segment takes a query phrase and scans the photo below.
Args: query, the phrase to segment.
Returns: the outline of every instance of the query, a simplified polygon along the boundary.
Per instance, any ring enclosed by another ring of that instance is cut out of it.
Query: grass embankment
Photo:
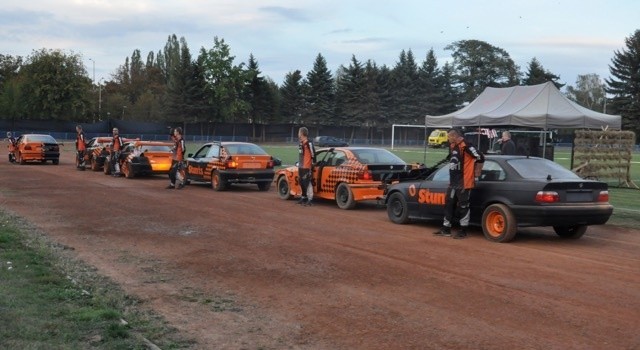
[[[36,234],[33,230],[16,218],[0,212],[0,349],[150,349],[154,343],[164,349],[188,348],[188,342],[178,339],[174,332],[155,316],[134,307],[137,301],[128,297],[113,283],[92,273],[92,269],[66,257],[61,248],[47,242],[45,237]]]

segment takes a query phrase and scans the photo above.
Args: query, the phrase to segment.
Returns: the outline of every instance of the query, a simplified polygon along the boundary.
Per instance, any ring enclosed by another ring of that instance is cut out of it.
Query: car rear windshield
[[[519,173],[517,174],[526,179],[547,179],[549,176],[552,179],[580,179],[580,177],[562,166],[550,160],[539,158],[519,158],[506,161]]]
[[[29,142],[34,142],[53,143],[57,143],[55,139],[52,136],[48,135],[30,135],[26,137],[26,141]]]
[[[223,146],[229,154],[234,155],[268,155],[263,149],[256,145],[252,144],[228,144]]]
[[[146,151],[153,152],[171,152],[171,148],[170,146],[162,145],[141,145],[143,146],[139,146],[142,152],[148,152]]]
[[[352,149],[353,153],[360,162],[364,164],[406,164],[403,160],[394,154],[386,150],[382,149],[375,149]]]

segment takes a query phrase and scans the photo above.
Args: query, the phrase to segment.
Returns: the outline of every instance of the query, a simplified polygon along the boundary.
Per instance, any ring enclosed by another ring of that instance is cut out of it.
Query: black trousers
[[[448,187],[447,190],[445,200],[445,211],[444,226],[451,227],[454,218],[458,218],[461,227],[466,227],[469,225],[470,215],[470,202],[469,202],[471,190],[462,188]]]
[[[307,190],[310,183],[312,174],[310,169],[303,168],[299,168],[298,170],[300,182],[301,192],[302,192],[301,197],[303,198],[307,198]]]

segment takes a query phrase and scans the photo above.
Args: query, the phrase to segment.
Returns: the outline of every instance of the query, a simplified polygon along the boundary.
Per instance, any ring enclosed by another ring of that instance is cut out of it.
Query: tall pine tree
[[[606,81],[607,85],[606,92],[612,95],[611,101],[607,106],[607,113],[620,114],[622,117],[622,127],[627,130],[633,130],[637,136],[640,132],[640,30],[636,30],[634,34],[625,39],[626,49],[619,51],[615,51],[612,63],[609,67],[611,75]]]

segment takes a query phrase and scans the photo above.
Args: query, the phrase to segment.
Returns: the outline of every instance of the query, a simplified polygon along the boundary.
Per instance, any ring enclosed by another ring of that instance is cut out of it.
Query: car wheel
[[[517,225],[515,217],[509,208],[503,204],[492,204],[484,210],[482,218],[482,228],[485,238],[491,241],[498,242],[509,242],[515,237],[517,230]]]
[[[129,179],[133,178],[135,175],[133,171],[132,167],[130,163],[125,163],[123,167],[122,168],[124,169],[122,169],[126,178]]]
[[[556,234],[562,238],[573,239],[578,239],[582,237],[586,233],[588,226],[584,225],[576,225],[574,226],[554,226],[553,228]]]
[[[261,182],[257,184],[259,191],[267,191],[269,190],[271,186],[271,182]]]
[[[91,161],[91,170],[94,171],[98,171],[99,169],[99,167],[95,158],[92,158]]]
[[[352,192],[347,183],[340,183],[336,189],[335,199],[337,204],[339,208],[344,209],[352,209],[356,206],[356,201],[354,200]]]
[[[387,205],[387,212],[389,219],[393,222],[397,224],[404,224],[409,221],[408,216],[408,206],[405,198],[403,194],[399,192],[394,192],[389,198]]]
[[[110,165],[110,161],[107,159],[106,158],[104,163],[103,170],[103,171],[105,175],[110,175],[111,173]]]
[[[58,165],[59,163],[59,159],[53,159],[52,162],[54,165]]]
[[[219,172],[217,170],[213,172],[211,181],[212,183],[212,188],[216,191],[223,191],[227,189],[226,185],[223,181],[221,177]]]
[[[290,192],[289,184],[285,176],[281,176],[278,178],[277,185],[277,190],[279,198],[285,200],[291,199],[293,197]]]

